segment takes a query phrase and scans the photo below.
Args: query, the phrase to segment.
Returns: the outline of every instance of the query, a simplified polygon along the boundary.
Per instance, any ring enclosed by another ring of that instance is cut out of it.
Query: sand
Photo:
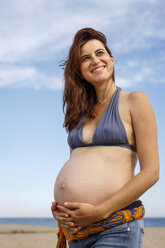
[[[0,248],[51,248],[51,247],[55,248],[57,239],[56,238],[57,228],[51,227],[38,226],[18,225],[0,225]],[[165,228],[145,228],[145,236],[144,241],[143,248],[165,248]]]

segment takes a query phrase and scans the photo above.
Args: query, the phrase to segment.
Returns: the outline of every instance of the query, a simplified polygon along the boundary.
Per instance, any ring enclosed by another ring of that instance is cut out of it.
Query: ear
[[[114,64],[114,56],[112,56],[110,57],[113,64]]]

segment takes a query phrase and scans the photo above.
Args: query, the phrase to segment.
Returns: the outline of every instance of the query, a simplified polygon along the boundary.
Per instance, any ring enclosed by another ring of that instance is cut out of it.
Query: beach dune
[[[54,248],[56,247],[57,237],[57,228],[53,227],[20,225],[2,225],[1,223],[0,228],[0,248],[49,248],[53,247]],[[145,228],[145,235],[143,248],[165,248],[165,228]]]

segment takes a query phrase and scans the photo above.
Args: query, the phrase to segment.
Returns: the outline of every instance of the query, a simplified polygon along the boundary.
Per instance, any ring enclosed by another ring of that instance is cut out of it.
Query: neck
[[[98,104],[102,104],[100,105],[104,104],[107,100],[111,99],[112,96],[116,89],[116,84],[115,86],[114,82],[110,83],[107,83],[103,85],[102,85],[98,88],[94,88],[96,89],[97,99]]]

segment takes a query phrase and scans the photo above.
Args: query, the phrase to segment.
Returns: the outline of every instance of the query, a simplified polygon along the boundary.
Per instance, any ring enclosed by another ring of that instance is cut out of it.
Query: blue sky
[[[165,117],[164,113],[165,101],[164,93],[165,89],[165,14],[164,1],[152,0],[95,0],[91,1],[65,0],[61,1],[51,0],[34,0],[29,4],[29,0],[0,0],[0,19],[0,151],[0,194],[1,198],[0,209],[0,217],[51,217],[50,207],[53,197],[54,182],[60,169],[69,157],[69,148],[67,144],[67,134],[63,126],[64,116],[62,110],[63,73],[58,63],[66,57],[74,35],[77,30],[84,27],[91,27],[101,31],[106,34],[109,46],[115,58],[116,84],[126,91],[139,90],[145,92],[148,96],[154,109],[158,126],[158,139],[160,155],[160,179],[158,183],[141,197],[146,208],[146,216],[165,216],[165,202],[164,195],[165,183],[164,179],[165,175],[165,157],[163,148],[165,136],[164,128],[165,124]]]

